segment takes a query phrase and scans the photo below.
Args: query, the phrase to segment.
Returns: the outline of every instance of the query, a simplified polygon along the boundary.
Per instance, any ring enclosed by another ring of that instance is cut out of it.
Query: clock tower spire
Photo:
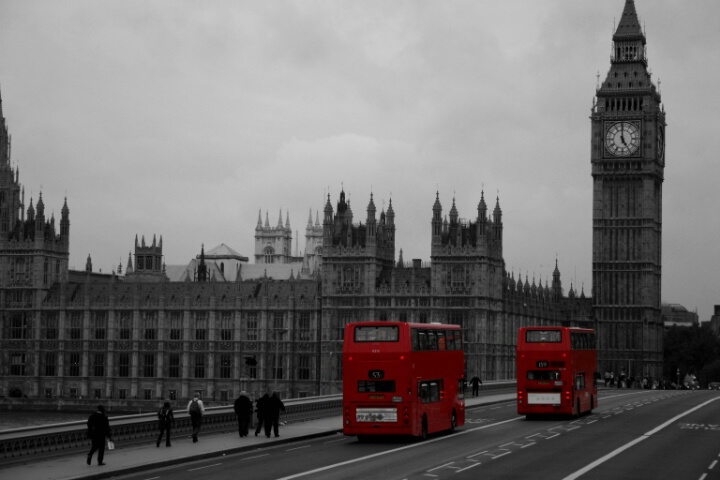
[[[648,66],[645,36],[640,25],[633,0],[626,0],[621,19],[614,34],[610,68],[605,79],[597,88],[591,115],[591,158],[593,185],[593,308],[599,334],[598,361],[600,370],[617,371],[625,370],[630,375],[662,376],[662,324],[660,312],[661,272],[662,186],[664,178],[665,151],[664,144],[665,115],[659,92],[653,83]]]

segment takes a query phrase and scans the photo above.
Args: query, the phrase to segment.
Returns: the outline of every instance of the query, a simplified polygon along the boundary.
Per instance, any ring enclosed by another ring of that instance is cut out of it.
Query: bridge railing
[[[0,432],[0,463],[11,463],[27,457],[84,450],[89,450],[91,443],[87,436],[87,421],[76,421],[66,423],[4,430]],[[113,440],[121,444],[142,443],[158,436],[158,421],[156,412],[139,414],[110,417]],[[286,411],[281,416],[282,422],[297,422],[337,415],[341,415],[342,395],[284,400]],[[231,405],[230,406],[207,407],[203,419],[203,432],[235,431],[237,427],[237,418]],[[175,425],[172,431],[173,436],[189,434],[192,429],[189,415],[183,410],[177,410],[175,414]],[[257,420],[253,414],[253,424]]]

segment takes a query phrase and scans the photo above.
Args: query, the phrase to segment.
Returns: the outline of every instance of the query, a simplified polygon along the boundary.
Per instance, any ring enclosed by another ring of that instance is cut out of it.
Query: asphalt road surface
[[[452,434],[434,435],[424,442],[411,439],[386,439],[361,444],[356,438],[337,435],[271,447],[127,476],[123,478],[188,480],[237,478],[262,480],[267,479],[427,480],[440,479],[466,480],[479,478],[494,479],[593,480],[598,479],[708,480],[720,478],[720,393],[715,391],[664,391],[606,390],[601,392],[599,405],[592,413],[579,418],[555,417],[533,420],[517,415],[515,403],[509,402],[468,410],[465,425]]]

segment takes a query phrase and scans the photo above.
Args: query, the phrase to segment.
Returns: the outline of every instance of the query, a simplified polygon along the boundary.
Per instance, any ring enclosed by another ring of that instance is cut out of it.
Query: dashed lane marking
[[[204,469],[218,466],[222,465],[222,463],[218,463],[216,464],[215,464],[199,467],[193,469],[189,469],[186,471],[190,472]]]

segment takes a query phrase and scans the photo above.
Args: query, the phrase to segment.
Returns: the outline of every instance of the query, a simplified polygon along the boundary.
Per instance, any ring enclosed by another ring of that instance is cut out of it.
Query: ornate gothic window
[[[170,354],[168,358],[168,377],[173,378],[180,378],[180,354]]]
[[[264,250],[265,259],[265,263],[273,263],[274,261],[274,257],[275,253],[273,248],[268,246]]]
[[[179,312],[172,312],[170,316],[170,340],[182,340],[182,314]]]
[[[107,321],[106,312],[96,312],[94,320],[94,338],[97,340],[105,340],[107,336],[106,332],[107,328]]]
[[[220,362],[220,378],[226,379],[231,378],[232,364],[232,359],[230,354],[221,354],[219,364]]]

